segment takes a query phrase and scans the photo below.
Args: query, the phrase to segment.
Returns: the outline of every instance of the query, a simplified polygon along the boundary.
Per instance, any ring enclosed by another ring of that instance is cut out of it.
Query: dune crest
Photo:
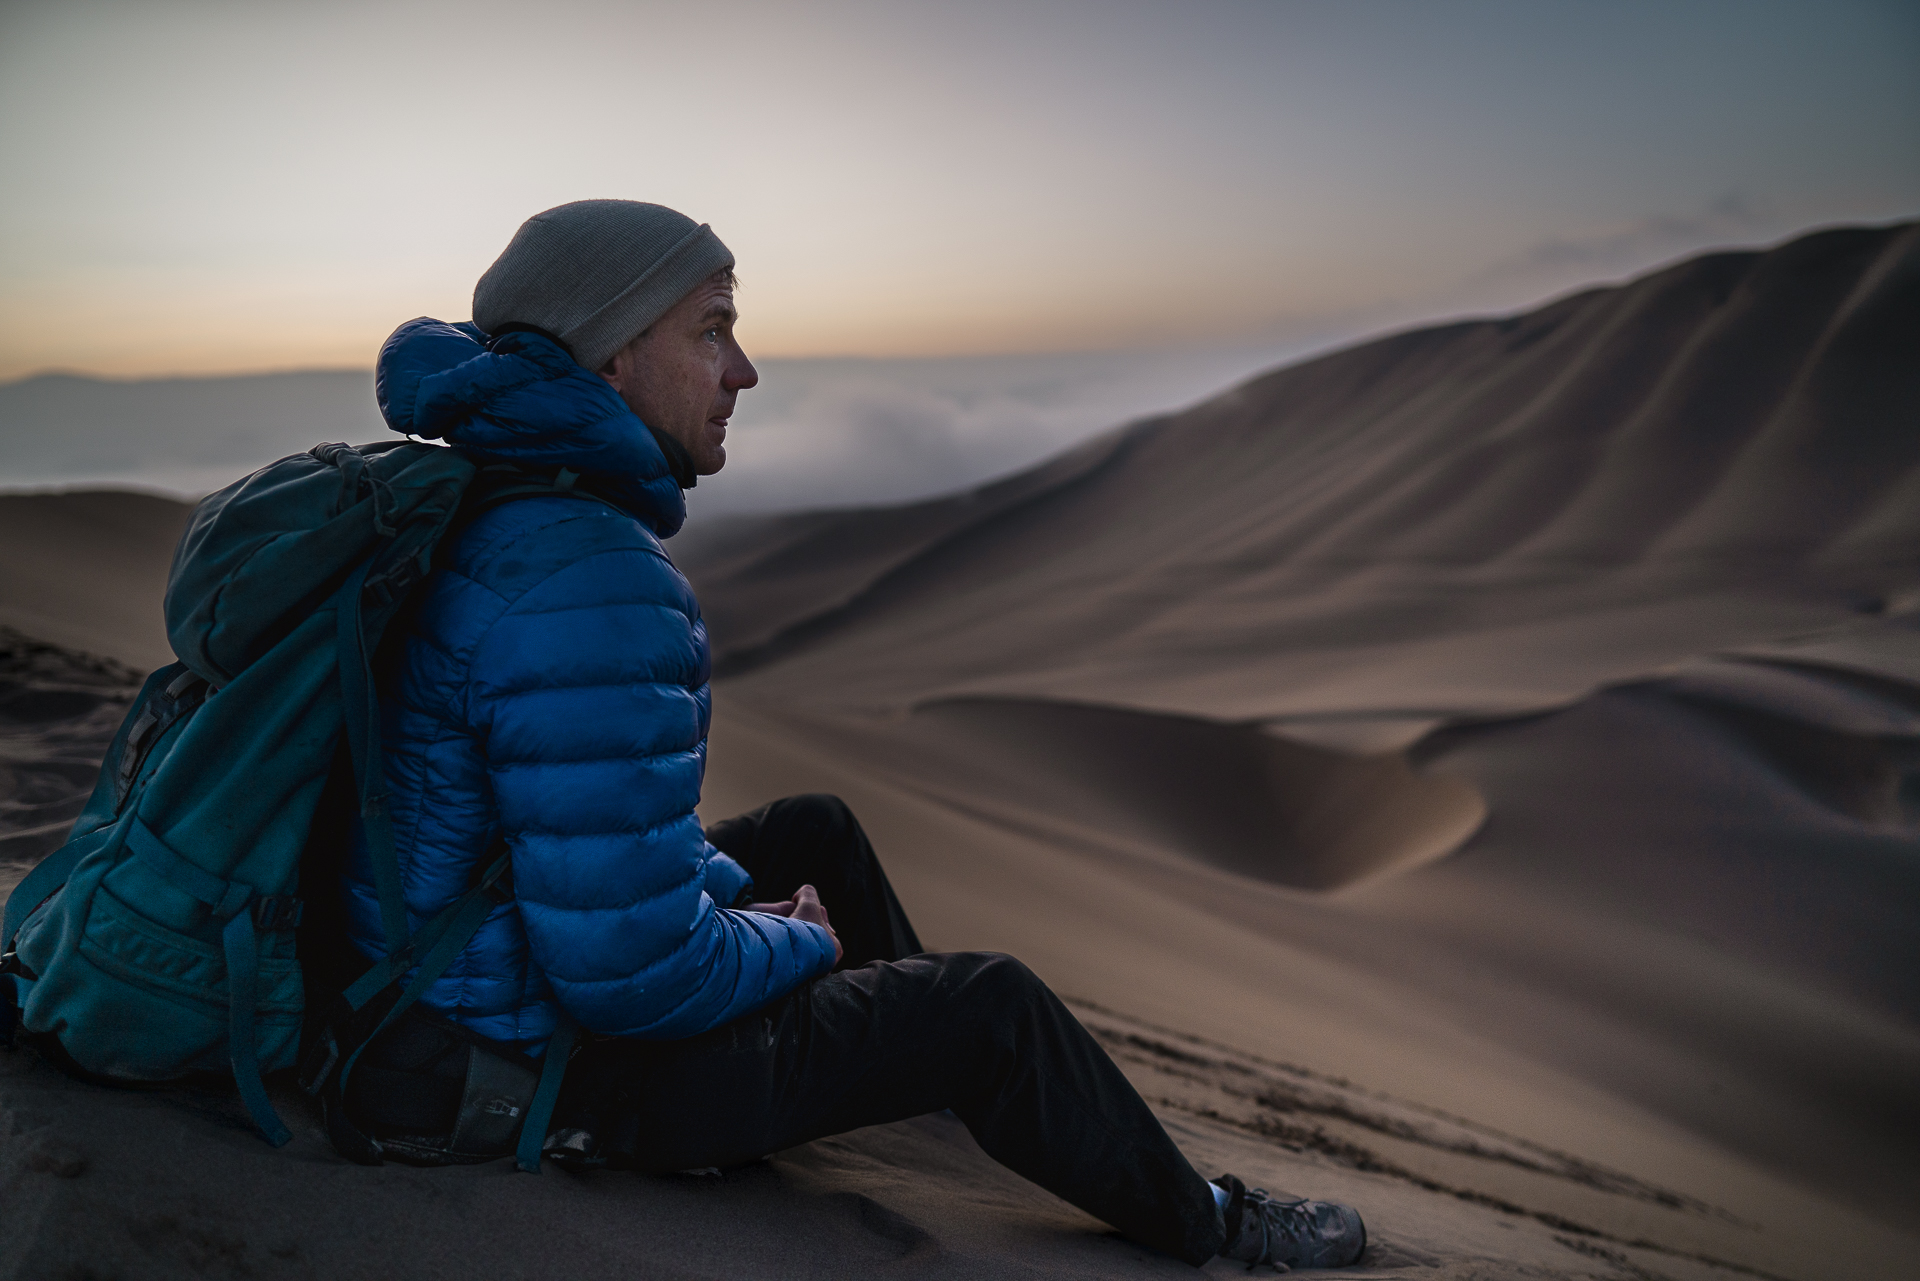
[[[710,616],[718,672],[755,683],[758,668],[785,667],[766,687],[829,689],[833,702],[899,706],[943,696],[1051,697],[1240,721],[1342,715],[1488,715],[1563,705],[1593,689],[1714,650],[1835,624],[1920,590],[1920,433],[1910,429],[1920,378],[1920,226],[1822,231],[1769,252],[1712,254],[1617,288],[1588,291],[1526,315],[1403,333],[1269,374],[1183,413],[1122,428],[1051,465],[960,497],[906,507],[725,523],[675,544]]]
[[[1227,725],[1195,717],[1043,700],[957,699],[918,706],[905,729],[887,735],[888,751],[872,754],[873,768],[1036,830],[1118,832],[1147,849],[1173,850],[1207,864],[1277,884],[1311,890],[1331,890],[1388,872],[1406,870],[1458,848],[1485,819],[1485,803],[1467,780],[1415,771],[1401,751],[1357,755],[1303,743],[1258,725]],[[909,740],[931,758],[906,761],[898,753]]]

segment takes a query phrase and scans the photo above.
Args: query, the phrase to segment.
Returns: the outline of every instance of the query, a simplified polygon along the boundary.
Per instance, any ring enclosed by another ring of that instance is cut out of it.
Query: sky
[[[0,381],[52,369],[121,377],[368,366],[387,332],[415,314],[466,318],[473,283],[529,213],[575,198],[614,196],[660,201],[711,224],[739,258],[743,343],[764,357],[1037,356],[1060,352],[1298,350],[1420,320],[1510,309],[1710,246],[1770,243],[1809,226],[1920,214],[1920,5],[1910,0],[1483,0],[1094,0],[764,4],[525,3],[3,2],[0,20]]]

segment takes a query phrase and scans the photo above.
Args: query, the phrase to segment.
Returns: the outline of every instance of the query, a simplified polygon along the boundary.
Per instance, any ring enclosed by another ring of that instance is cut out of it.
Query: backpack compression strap
[[[177,662],[152,674],[134,702],[141,714],[121,730],[108,754],[111,760],[117,750],[114,815],[118,816],[151,749],[173,724],[195,711],[213,691],[206,681]],[[26,873],[8,897],[0,924],[0,953],[11,952],[15,936],[30,913],[62,887],[89,848],[70,838]]]
[[[258,1063],[255,1018],[258,977],[257,931],[264,930],[291,930],[300,923],[301,905],[298,899],[257,895],[249,884],[218,878],[182,857],[132,815],[124,835],[128,849],[172,885],[208,906],[216,919],[223,920],[222,942],[229,987],[229,1057],[236,1085],[249,1114],[265,1138],[277,1148],[292,1138],[268,1100]]]

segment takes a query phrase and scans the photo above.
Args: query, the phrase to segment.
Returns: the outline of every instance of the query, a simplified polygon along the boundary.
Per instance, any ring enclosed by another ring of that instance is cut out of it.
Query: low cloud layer
[[[1192,403],[1286,359],[1289,349],[1279,347],[912,360],[775,360],[762,363],[762,385],[744,394],[729,437],[729,464],[690,495],[693,512],[732,514],[900,501],[950,491],[1029,465],[1094,433],[1135,418]],[[195,498],[273,460],[328,440],[369,441],[388,436],[374,405],[371,374],[356,371],[311,371],[239,377],[117,381],[51,374],[0,386],[0,489],[132,487]]]
[[[1197,401],[1284,360],[1280,349],[1205,349],[1167,352],[1107,353],[905,361],[837,360],[769,362],[760,387],[743,394],[728,440],[729,461],[724,472],[702,481],[690,500],[695,513],[731,513],[898,502],[950,491],[1031,465],[1103,429]]]

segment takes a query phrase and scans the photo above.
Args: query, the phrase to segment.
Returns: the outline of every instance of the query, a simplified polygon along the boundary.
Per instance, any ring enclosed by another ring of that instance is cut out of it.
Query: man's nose
[[[724,376],[724,385],[730,390],[738,391],[754,387],[760,381],[757,370],[744,351],[736,345]]]

